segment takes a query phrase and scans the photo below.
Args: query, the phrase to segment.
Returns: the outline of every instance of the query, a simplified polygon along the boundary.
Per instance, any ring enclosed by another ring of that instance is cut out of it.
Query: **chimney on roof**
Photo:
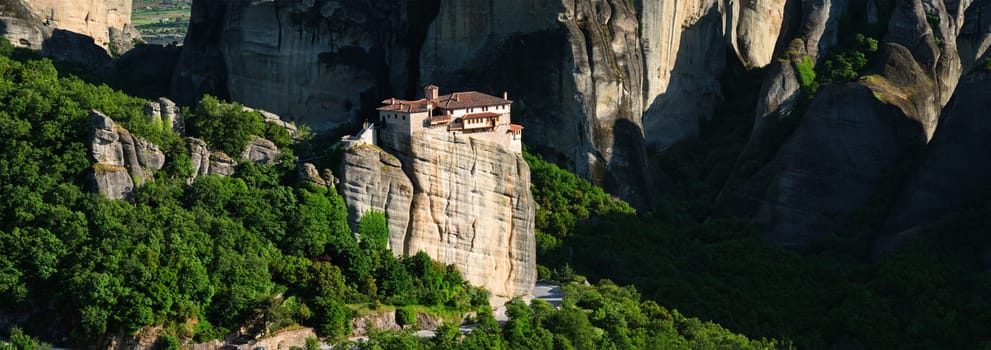
[[[506,91],[504,91],[503,95],[503,99],[506,100],[508,100],[508,92]]]
[[[431,100],[437,99],[439,95],[439,87],[438,87],[434,85],[430,85],[424,88],[424,93],[425,97],[428,101]]]
[[[395,105],[396,103],[396,97],[395,99],[394,97],[390,99],[390,105]]]

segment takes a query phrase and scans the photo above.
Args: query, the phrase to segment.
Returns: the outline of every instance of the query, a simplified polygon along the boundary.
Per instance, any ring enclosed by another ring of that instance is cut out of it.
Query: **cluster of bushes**
[[[872,37],[868,37],[863,34],[856,34],[853,41],[844,45],[834,53],[822,64],[818,76],[821,84],[844,82],[854,80],[863,74],[864,70],[868,63],[878,51],[878,41]]]
[[[602,216],[616,214],[635,214],[635,210],[625,202],[614,200],[600,188],[552,163],[545,161],[538,155],[524,151],[524,157],[531,170],[531,187],[538,209],[535,216],[537,248],[545,259],[542,263],[546,264],[552,256],[559,257],[561,244],[560,240],[564,239],[573,232],[576,225],[580,222],[594,216]]]
[[[430,339],[416,337],[409,333],[393,332],[374,332],[368,340],[343,345],[360,349],[404,350],[429,349],[433,350],[478,349],[494,350],[505,349],[722,349],[789,349],[791,344],[766,339],[754,340],[728,331],[717,324],[683,316],[676,310],[670,311],[652,301],[643,301],[634,287],[620,287],[605,279],[596,286],[587,286],[574,283],[562,286],[563,299],[559,309],[537,298],[528,305],[517,297],[508,303],[506,313],[510,320],[500,328],[488,308],[478,314],[479,326],[464,335],[455,324],[446,324],[438,329],[436,336]]]
[[[240,103],[225,103],[212,96],[207,95],[203,97],[191,114],[186,110],[187,124],[192,134],[202,138],[206,142],[231,156],[240,156],[253,137],[259,136],[270,140],[282,150],[291,150],[292,140],[287,129],[273,123],[266,123],[263,116],[258,111],[248,111]]]

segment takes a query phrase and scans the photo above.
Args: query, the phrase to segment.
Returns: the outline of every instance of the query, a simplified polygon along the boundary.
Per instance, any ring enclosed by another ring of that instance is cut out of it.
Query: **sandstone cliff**
[[[122,53],[134,47],[133,41],[141,37],[131,25],[132,0],[71,1],[57,0],[2,0],[0,4],[0,15],[0,19],[4,24],[0,29],[15,45],[41,50],[44,41],[51,37],[54,29],[64,30],[93,38],[96,44],[108,52]],[[19,17],[20,21],[8,19]]]
[[[962,109],[945,106],[955,93],[966,110],[973,110],[980,103],[967,101],[983,89],[977,82],[958,89],[957,84],[963,72],[976,68],[974,62],[986,56],[988,26],[979,14],[990,5],[988,1],[899,1],[882,17],[888,24],[878,55],[864,77],[842,87],[826,86],[815,95],[808,109],[794,130],[767,165],[742,186],[728,189],[723,196],[723,207],[751,217],[768,226],[773,241],[790,246],[804,246],[835,233],[856,220],[855,214],[871,208],[882,213],[889,207],[895,208],[886,229],[892,233],[925,223],[962,207],[961,193],[969,193],[977,189],[973,182],[947,180],[955,167],[945,161],[960,158],[960,149],[951,149],[954,141],[935,142],[934,134],[955,135],[957,141],[973,139],[961,129],[980,130],[978,121],[958,117]],[[763,102],[759,107],[751,144],[760,142],[767,116],[781,116],[796,88],[791,67],[780,67],[772,71],[774,78],[765,84]],[[914,176],[914,160],[925,154],[930,161]],[[898,196],[897,184],[909,178],[913,179],[904,195]],[[957,123],[943,127],[943,121],[951,118]],[[814,52],[805,50],[802,54],[814,57]],[[931,167],[936,164],[944,164],[939,171]]]
[[[727,44],[746,63],[757,68],[771,62],[785,27],[785,0],[748,1],[741,9],[726,1],[633,2],[620,0],[540,1],[501,0],[497,1],[399,1],[372,5],[327,0],[298,3],[281,2],[197,1],[183,61],[176,75],[174,90],[186,102],[205,91],[281,113],[320,130],[343,125],[361,109],[367,111],[386,95],[414,95],[413,87],[434,83],[456,90],[510,91],[518,109],[516,115],[528,128],[527,141],[551,158],[565,161],[571,169],[640,206],[648,206],[657,187],[647,166],[647,151],[663,150],[698,133],[698,122],[710,118],[720,94],[718,78],[725,64]]]
[[[529,169],[520,155],[508,151],[495,143],[458,136],[419,132],[414,134],[410,150],[405,150],[402,161],[372,145],[358,146],[348,151],[340,172],[342,179],[341,193],[348,204],[353,225],[363,212],[373,209],[385,212],[390,226],[390,247],[398,254],[414,254],[422,250],[437,260],[457,266],[467,280],[488,289],[497,296],[529,295],[536,279],[534,228],[534,203],[530,192]]]
[[[927,222],[936,220],[986,198],[990,194],[987,180],[991,175],[991,165],[984,161],[991,150],[991,125],[986,118],[991,106],[991,72],[981,70],[966,77],[960,84],[958,91],[943,112],[940,125],[919,170],[912,177],[903,191],[884,228],[884,234],[878,248],[885,251],[909,236],[906,231]]]
[[[535,150],[643,208],[666,190],[659,185],[664,169],[651,168],[651,158],[697,136],[723,99],[726,67],[746,67],[764,80],[753,108],[753,129],[741,159],[765,153],[758,171],[732,179],[721,194],[722,208],[768,225],[776,242],[798,246],[823,238],[843,225],[888,183],[911,177],[911,162],[934,142],[952,96],[960,94],[959,78],[983,64],[991,41],[988,0],[951,1],[747,0],[624,1],[620,0],[464,1],[412,0],[371,4],[328,0],[247,2],[198,0],[175,92],[212,92],[294,117],[320,129],[347,124],[348,119],[387,96],[413,97],[418,86],[434,83],[452,90],[509,91],[514,103],[514,119],[527,126],[525,141]],[[864,29],[876,32],[880,50],[861,80],[822,87],[817,95],[802,96],[797,62],[821,66],[847,38]],[[403,165],[405,173],[415,173],[410,164]]]

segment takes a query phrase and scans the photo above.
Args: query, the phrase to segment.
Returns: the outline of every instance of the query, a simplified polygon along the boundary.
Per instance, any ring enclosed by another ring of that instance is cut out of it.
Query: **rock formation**
[[[96,191],[112,199],[132,199],[134,187],[153,179],[152,170],[159,170],[164,166],[165,156],[156,145],[132,136],[126,129],[115,124],[111,118],[98,111],[90,111],[90,125],[93,131],[90,144],[91,156],[95,162],[91,176]]]
[[[95,190],[112,199],[132,199],[134,189],[153,179],[153,171],[161,170],[167,161],[166,156],[160,149],[158,145],[133,136],[124,128],[114,123],[113,119],[98,111],[92,111],[90,117],[90,125],[93,131],[90,143],[91,156],[94,162],[91,179]],[[185,140],[192,164],[191,174],[186,183],[192,183],[197,177],[209,175],[229,176],[234,174],[238,165],[237,160],[220,151],[212,151],[204,140],[187,136]],[[159,124],[181,136],[185,134],[184,119],[174,102],[164,97],[146,104],[145,115],[155,124]],[[240,159],[258,164],[274,164],[281,161],[282,154],[272,141],[259,137],[254,137],[248,144]],[[333,184],[335,180],[331,173],[321,178],[314,167],[312,172],[326,185]],[[266,121],[282,125],[278,115],[270,114]]]
[[[764,153],[759,169],[730,180],[720,197],[727,211],[768,224],[777,243],[800,246],[828,235],[849,220],[892,175],[935,141],[952,95],[960,95],[959,78],[985,64],[991,42],[988,0],[951,1],[747,0],[624,1],[620,0],[464,1],[412,0],[373,4],[325,0],[287,3],[197,0],[183,67],[176,74],[176,92],[210,92],[288,115],[319,130],[348,124],[348,120],[384,96],[414,95],[420,85],[437,84],[456,90],[509,91],[514,101],[514,116],[527,126],[526,143],[537,151],[640,207],[648,207],[665,189],[659,186],[663,169],[653,169],[650,159],[697,135],[723,97],[722,76],[729,66],[757,71],[763,80],[754,110],[753,129],[741,159]],[[875,29],[880,49],[861,80],[822,87],[817,95],[803,96],[797,63],[822,66],[853,32],[867,29],[849,26],[850,21]],[[409,174],[417,171],[405,162],[402,170]],[[864,117],[852,119],[844,113],[855,113]]]
[[[42,44],[54,34],[53,30],[62,30],[92,38],[95,44],[106,52],[121,54],[134,47],[134,41],[141,37],[131,25],[132,0],[63,1],[65,0],[2,0],[0,4],[0,33],[4,34],[15,45],[39,50],[43,48]],[[72,50],[54,50],[58,52],[69,52]]]
[[[229,176],[234,174],[237,163],[233,158],[219,151],[211,152],[206,142],[200,139],[189,137],[186,141],[190,154],[192,162],[192,177],[186,181],[192,183],[197,177],[209,175]]]
[[[527,141],[551,159],[563,160],[571,169],[641,207],[649,206],[657,187],[647,166],[647,151],[663,150],[698,133],[698,122],[709,118],[720,95],[718,78],[725,64],[727,45],[749,65],[758,68],[771,62],[786,29],[785,0],[746,1],[740,9],[732,1],[700,0],[674,2],[607,0],[552,1],[449,1],[409,0],[371,5],[327,0],[287,4],[279,2],[196,1],[184,58],[176,75],[174,89],[187,103],[204,91],[274,111],[322,130],[345,124],[363,108],[368,112],[382,96],[415,95],[416,87],[433,83],[461,90],[510,91],[520,111],[516,114],[529,129]]]
[[[982,70],[968,76],[958,87],[958,92],[943,111],[940,124],[921,166],[908,182],[885,225],[883,237],[878,248],[885,251],[909,236],[905,232],[919,225],[936,220],[986,198],[990,194],[987,180],[991,175],[991,165],[984,161],[991,150],[991,124],[987,119],[987,114],[991,107],[991,72]]]
[[[955,171],[947,159],[959,159],[959,149],[950,150],[947,140],[937,144],[933,136],[941,133],[964,140],[974,139],[971,135],[959,131],[968,128],[980,133],[977,121],[961,121],[961,111],[980,109],[975,97],[983,89],[979,83],[972,83],[961,89],[956,86],[963,71],[977,69],[974,63],[986,56],[988,29],[980,14],[991,2],[899,1],[889,9],[888,28],[873,66],[863,78],[842,87],[826,86],[816,94],[801,121],[770,162],[744,185],[723,191],[723,207],[768,225],[772,241],[789,246],[804,246],[833,234],[854,220],[854,214],[867,208],[872,196],[890,197],[888,204],[895,208],[885,230],[893,234],[962,208],[961,193],[970,193],[976,189],[972,181],[947,183],[939,178]],[[782,110],[774,95],[787,96],[795,89],[788,67],[772,70],[777,79],[765,84],[764,108],[759,107],[752,143],[759,140],[764,127],[761,114]],[[919,174],[911,175],[913,160],[926,153],[929,164],[942,164],[940,171],[926,165]],[[910,195],[896,196],[898,189],[890,185],[911,178]],[[955,93],[963,109],[944,106]],[[944,127],[954,131],[941,131],[943,121],[955,117],[955,124]],[[926,198],[939,200],[922,204]],[[812,55],[811,51],[802,52],[800,47],[799,54]]]
[[[323,130],[358,123],[357,112],[363,105],[370,106],[378,101],[379,96],[396,95],[397,89],[406,88],[404,78],[407,62],[407,44],[404,40],[406,1],[345,2],[323,0],[297,2],[275,1],[194,1],[190,28],[173,84],[174,95],[180,103],[191,104],[203,93],[209,93],[275,112],[284,117]]]
[[[181,116],[178,106],[172,101],[164,97],[154,101],[148,102],[145,107],[145,114],[153,123],[162,125],[167,129],[171,130],[181,136],[185,136],[185,119]]]
[[[340,189],[349,207],[352,224],[367,210],[382,210],[388,218],[390,229],[390,247],[398,254],[414,254],[422,250],[439,261],[457,266],[468,281],[485,287],[498,297],[530,294],[536,277],[534,227],[534,203],[530,192],[529,169],[520,155],[506,150],[496,143],[460,136],[422,132],[414,133],[410,149],[395,153],[403,155],[403,161],[372,145],[357,146],[347,151],[341,171],[342,183]]]

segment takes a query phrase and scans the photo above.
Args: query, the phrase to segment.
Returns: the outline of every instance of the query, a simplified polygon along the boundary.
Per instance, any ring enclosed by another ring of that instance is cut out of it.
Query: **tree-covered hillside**
[[[421,304],[442,309],[464,310],[485,303],[486,293],[464,283],[457,271],[420,255],[398,259],[385,248],[381,213],[367,213],[356,238],[348,227],[343,199],[333,190],[297,182],[295,162],[289,159],[275,166],[241,164],[235,177],[202,176],[190,187],[184,182],[190,167],[184,141],[143,114],[145,101],[68,76],[60,77],[52,62],[12,49],[4,40],[0,60],[0,218],[0,310],[29,334],[92,346],[103,336],[121,330],[133,332],[145,326],[164,325],[170,334],[193,342],[222,338],[230,331],[264,317],[262,332],[295,324],[312,325],[331,339],[350,333],[351,304],[380,303],[399,305]],[[86,177],[93,170],[87,144],[91,133],[87,115],[92,108],[105,112],[134,135],[161,145],[169,160],[156,179],[135,190],[135,203],[107,200],[89,189]],[[218,143],[217,148],[235,152],[252,133],[279,136],[255,123],[225,127],[224,131],[246,130],[248,134],[225,135],[212,128],[224,123],[258,119],[237,107],[206,98],[190,117],[193,134]]]
[[[348,225],[345,203],[335,190],[299,181],[291,152],[277,165],[256,165],[243,161],[232,177],[202,176],[189,186],[185,181],[191,172],[185,141],[158,121],[143,114],[146,101],[69,76],[61,76],[52,61],[35,57],[33,53],[13,50],[6,41],[0,39],[0,316],[0,338],[12,341],[0,347],[23,349],[40,346],[31,336],[67,346],[93,348],[107,344],[108,336],[161,326],[160,347],[165,348],[223,338],[241,328],[260,335],[300,325],[313,327],[330,342],[346,338],[357,310],[399,310],[405,324],[413,323],[417,312],[457,314],[481,307],[478,330],[461,337],[454,326],[444,326],[435,339],[421,339],[402,332],[377,333],[359,348],[585,349],[648,348],[667,343],[673,348],[724,347],[763,349],[778,347],[776,341],[753,341],[718,326],[670,311],[651,301],[642,301],[635,289],[604,282],[598,287],[566,285],[563,306],[559,311],[537,301],[529,307],[516,300],[509,306],[510,323],[500,329],[488,310],[488,293],[466,283],[456,269],[433,261],[423,253],[397,259],[386,247],[387,227],[383,213],[367,212],[359,223],[356,235]],[[104,112],[135,136],[158,144],[169,159],[153,180],[136,189],[133,202],[109,200],[91,190],[87,178],[95,169],[87,147],[92,132],[88,116],[92,108]],[[256,113],[208,97],[186,112],[190,135],[205,139],[214,149],[237,155],[251,136],[266,136],[286,149],[291,141],[286,133],[264,124]],[[601,191],[587,186],[581,188],[598,192],[589,201],[628,213],[628,206],[607,201]],[[571,217],[544,217],[541,221],[560,222],[567,230],[588,214]]]

